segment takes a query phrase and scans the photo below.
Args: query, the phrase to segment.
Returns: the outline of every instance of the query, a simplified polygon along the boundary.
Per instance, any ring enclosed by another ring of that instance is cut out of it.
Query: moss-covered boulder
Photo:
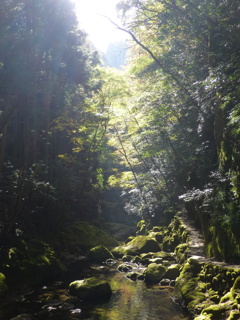
[[[187,243],[183,243],[181,244],[180,244],[176,247],[175,247],[174,251],[176,255],[177,259],[180,263],[183,263],[187,258],[189,249],[189,245]]]
[[[0,274],[0,299],[4,297],[7,292],[8,289],[6,283],[5,275],[1,273]]]
[[[165,275],[166,271],[166,267],[165,267],[162,265],[154,263],[150,263],[147,268],[144,272],[145,281],[148,283],[158,283]]]
[[[69,284],[69,292],[70,294],[78,297],[83,300],[92,300],[92,301],[99,298],[110,298],[112,291],[110,286],[108,282],[106,281],[101,280],[95,277],[91,277],[83,280],[77,280]]]
[[[136,251],[129,249],[128,248],[126,245],[121,245],[123,246],[118,246],[112,249],[111,251],[114,257],[119,258],[121,258],[126,255],[136,256],[138,254],[137,251]]]
[[[210,316],[210,319],[213,320],[223,319],[227,319],[229,315],[231,310],[235,309],[236,310],[238,309],[238,305],[236,303],[235,305],[231,303],[221,303],[219,304],[213,304],[210,306],[204,309],[203,309],[201,314],[204,315]]]
[[[165,274],[165,278],[167,278],[171,280],[175,280],[180,274],[180,269],[181,265],[177,264],[174,264],[170,266],[167,269],[167,270]]]
[[[111,252],[104,246],[102,245],[100,245],[93,248],[89,251],[89,260],[93,262],[100,263],[104,262],[109,259],[113,259],[113,256]]]
[[[16,247],[11,247],[8,252],[8,261],[4,262],[8,265],[5,269],[4,273],[9,287],[14,286],[14,287],[18,286],[37,285],[42,284],[45,280],[53,279],[62,275],[66,270],[64,266],[57,258],[56,253],[52,247],[48,244],[44,242],[37,239],[33,239],[28,241],[22,240],[17,243]]]
[[[157,232],[154,232],[156,233],[152,234],[155,238],[158,243],[161,244],[163,240],[164,236],[163,232],[159,232],[161,231]]]
[[[122,257],[122,261],[127,262],[128,262],[132,261],[135,257],[131,255],[125,255]]]
[[[127,244],[113,248],[112,252],[114,256],[118,257],[122,257],[125,255],[131,255],[135,256],[140,254],[143,253],[152,252],[156,252],[160,251],[160,248],[156,240],[149,236],[140,235],[135,237],[134,238],[134,239],[127,243]]]
[[[206,296],[202,289],[201,284],[200,278],[199,274],[202,268],[202,263],[197,260],[192,259],[188,259],[188,261],[184,266],[178,278],[176,285],[176,289],[180,292],[182,297],[186,304],[187,308],[190,313],[195,313],[195,309],[196,309],[198,304],[200,304],[204,301],[206,300]]]
[[[156,252],[157,252],[161,249],[160,248],[157,242],[157,241],[149,236],[145,236],[141,235],[136,237],[127,244],[127,248],[131,250],[136,251],[139,253]]]
[[[180,244],[180,240],[178,234],[175,232],[168,235],[167,235],[163,238],[162,243],[162,247],[164,251],[170,252],[174,251],[177,246],[178,245]]]

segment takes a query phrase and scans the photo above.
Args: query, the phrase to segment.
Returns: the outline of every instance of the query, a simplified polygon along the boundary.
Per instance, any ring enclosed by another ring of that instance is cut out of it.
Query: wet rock
[[[106,265],[111,266],[115,265],[116,263],[116,261],[114,259],[110,258],[105,261]]]
[[[174,265],[169,266],[166,272],[165,277],[170,279],[171,280],[175,280],[180,274],[180,267],[182,267],[178,264],[174,264]]]
[[[60,301],[56,299],[52,299],[47,301],[46,301],[44,306],[42,307],[44,308],[53,307],[57,307],[61,305],[61,301]]]
[[[132,261],[134,263],[138,263],[136,264],[140,263],[141,259],[139,256],[135,256]]]
[[[164,259],[160,258],[156,257],[158,258],[149,259],[149,262],[152,263],[162,264],[163,260]]]
[[[172,288],[173,287],[176,285],[176,280],[171,280],[169,284]]]
[[[127,262],[129,262],[133,260],[134,256],[130,255],[125,255],[122,257],[122,261]]]
[[[71,310],[71,314],[79,314],[83,311],[79,308],[75,309],[73,309]]]
[[[92,270],[95,272],[101,273],[105,273],[109,270],[107,266],[94,266],[89,269]]]
[[[81,299],[85,300],[89,300],[97,298],[109,298],[111,295],[112,291],[110,286],[108,282],[106,281],[101,280],[95,277],[91,277],[83,280],[77,280],[69,284],[69,290],[70,294],[77,296]]]
[[[90,261],[96,262],[97,263],[101,263],[109,259],[113,259],[113,255],[112,254],[105,246],[101,245],[100,245],[93,248],[89,251],[89,257]]]
[[[133,267],[131,265],[125,264],[120,264],[117,269],[119,270],[117,271],[124,272],[128,272],[132,271]]]
[[[72,310],[75,306],[73,305],[75,304],[67,303],[63,303],[60,307],[61,310],[66,311]]]
[[[170,281],[172,280],[165,278],[161,280],[159,284],[162,286],[170,286]]]
[[[21,314],[13,318],[10,319],[12,320],[33,320],[33,316],[29,314]]]
[[[143,280],[144,278],[143,274],[138,272],[132,271],[134,272],[130,272],[126,274],[126,277],[132,280],[133,281],[139,280]]]
[[[162,265],[154,263],[150,263],[147,268],[144,272],[145,281],[148,283],[158,283],[164,277],[166,270],[166,268]]]

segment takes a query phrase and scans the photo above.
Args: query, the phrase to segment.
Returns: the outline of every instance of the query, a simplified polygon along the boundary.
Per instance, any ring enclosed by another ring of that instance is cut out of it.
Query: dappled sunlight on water
[[[147,287],[143,281],[137,281],[135,282],[128,279],[121,273],[118,272],[110,275],[111,279],[107,275],[105,279],[111,281],[111,285],[113,292],[111,299],[108,303],[94,307],[93,306],[86,318],[90,320],[145,320],[185,320],[190,318],[183,314],[181,307],[174,303],[171,294],[172,289],[168,287],[165,288],[157,286],[151,287]]]

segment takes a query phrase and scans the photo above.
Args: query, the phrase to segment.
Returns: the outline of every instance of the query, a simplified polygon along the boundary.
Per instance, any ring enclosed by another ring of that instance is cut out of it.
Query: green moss
[[[106,298],[110,297],[112,292],[109,284],[107,281],[101,280],[95,277],[91,277],[83,280],[78,280],[71,283],[70,283],[69,287],[69,291],[71,295],[75,295],[79,297],[80,299],[87,300],[98,298]]]
[[[220,300],[220,303],[225,303],[225,302],[234,300],[233,294],[230,292],[226,293]]]
[[[199,274],[203,264],[193,259],[188,259],[188,262],[184,264],[184,266],[177,281],[176,285],[176,289],[180,291],[182,297],[186,303],[188,311],[191,313],[195,313],[196,307],[202,303],[202,302],[206,300],[206,293],[205,295],[206,288],[206,284],[201,283],[199,278]]]
[[[123,261],[125,262],[129,262],[133,260],[134,258],[134,256],[130,255],[124,255],[122,258]]]
[[[236,293],[240,293],[240,276],[238,276],[235,281],[232,287],[231,292]]]
[[[211,319],[222,319],[226,318],[226,313],[229,309],[229,305],[223,304],[215,304],[203,309],[202,314],[205,315],[210,315],[211,317]]]
[[[147,268],[144,272],[145,280],[148,283],[156,283],[160,281],[164,276],[166,271],[166,268],[162,265],[154,263],[150,263]]]
[[[60,241],[62,246],[70,253],[77,254],[89,251],[90,249],[99,245],[103,245],[110,249],[118,245],[118,241],[111,235],[107,232],[102,229],[92,225],[86,222],[78,222],[66,228],[61,234],[61,239]]]
[[[122,246],[119,246],[113,249],[112,252],[116,257],[121,257],[125,255],[135,255],[141,253],[152,252],[156,252],[160,250],[159,246],[156,240],[152,239],[150,236],[146,236],[140,235],[141,236],[137,236],[132,240],[126,244]]]
[[[188,249],[189,247],[187,243],[184,243],[180,244],[176,247],[174,251],[177,257],[177,260],[182,263],[186,260],[187,256]]]
[[[171,280],[174,280],[178,277],[180,273],[180,265],[178,264],[174,264],[170,266],[167,270],[164,277]]]
[[[16,284],[20,286],[25,285],[36,285],[40,284],[45,280],[61,275],[64,270],[61,264],[56,257],[55,251],[47,244],[42,241],[35,239],[33,239],[27,242],[23,241],[19,241],[18,245],[14,248],[10,248],[8,253],[9,259],[7,263],[8,266],[5,273],[9,286],[16,286]]]
[[[180,240],[178,235],[175,231],[174,233],[171,233],[171,235],[167,235],[163,238],[162,245],[164,251],[173,252],[177,246],[178,245],[179,245],[181,241]]]
[[[4,274],[0,273],[0,298],[4,297],[7,292],[8,288],[6,284],[6,279]]]
[[[122,258],[125,255],[130,255],[135,256],[139,253],[138,252],[127,248],[124,244],[123,246],[118,246],[112,249],[111,251],[114,257],[118,258]]]
[[[240,312],[237,310],[233,310],[232,312],[231,310],[229,317],[228,316],[227,320],[239,320],[240,318]]]
[[[101,263],[107,260],[108,259],[113,259],[113,254],[105,247],[106,246],[100,245],[93,248],[89,251],[89,259],[94,262]]]

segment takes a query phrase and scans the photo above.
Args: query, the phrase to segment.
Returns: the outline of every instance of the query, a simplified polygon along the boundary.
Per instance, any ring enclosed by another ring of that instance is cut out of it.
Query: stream
[[[17,295],[12,301],[8,303],[5,309],[4,320],[10,320],[20,314],[25,314],[32,315],[28,318],[18,318],[21,320],[73,320],[81,319],[90,320],[189,320],[188,315],[184,313],[181,306],[174,302],[173,293],[173,288],[168,286],[164,287],[159,285],[147,286],[143,280],[133,281],[127,278],[124,273],[117,271],[116,265],[109,267],[99,267],[95,269],[95,275],[102,279],[109,281],[113,292],[109,301],[99,301],[96,303],[83,303],[78,298],[69,296],[67,285],[62,282],[56,282],[52,284],[33,291],[30,290]]]

